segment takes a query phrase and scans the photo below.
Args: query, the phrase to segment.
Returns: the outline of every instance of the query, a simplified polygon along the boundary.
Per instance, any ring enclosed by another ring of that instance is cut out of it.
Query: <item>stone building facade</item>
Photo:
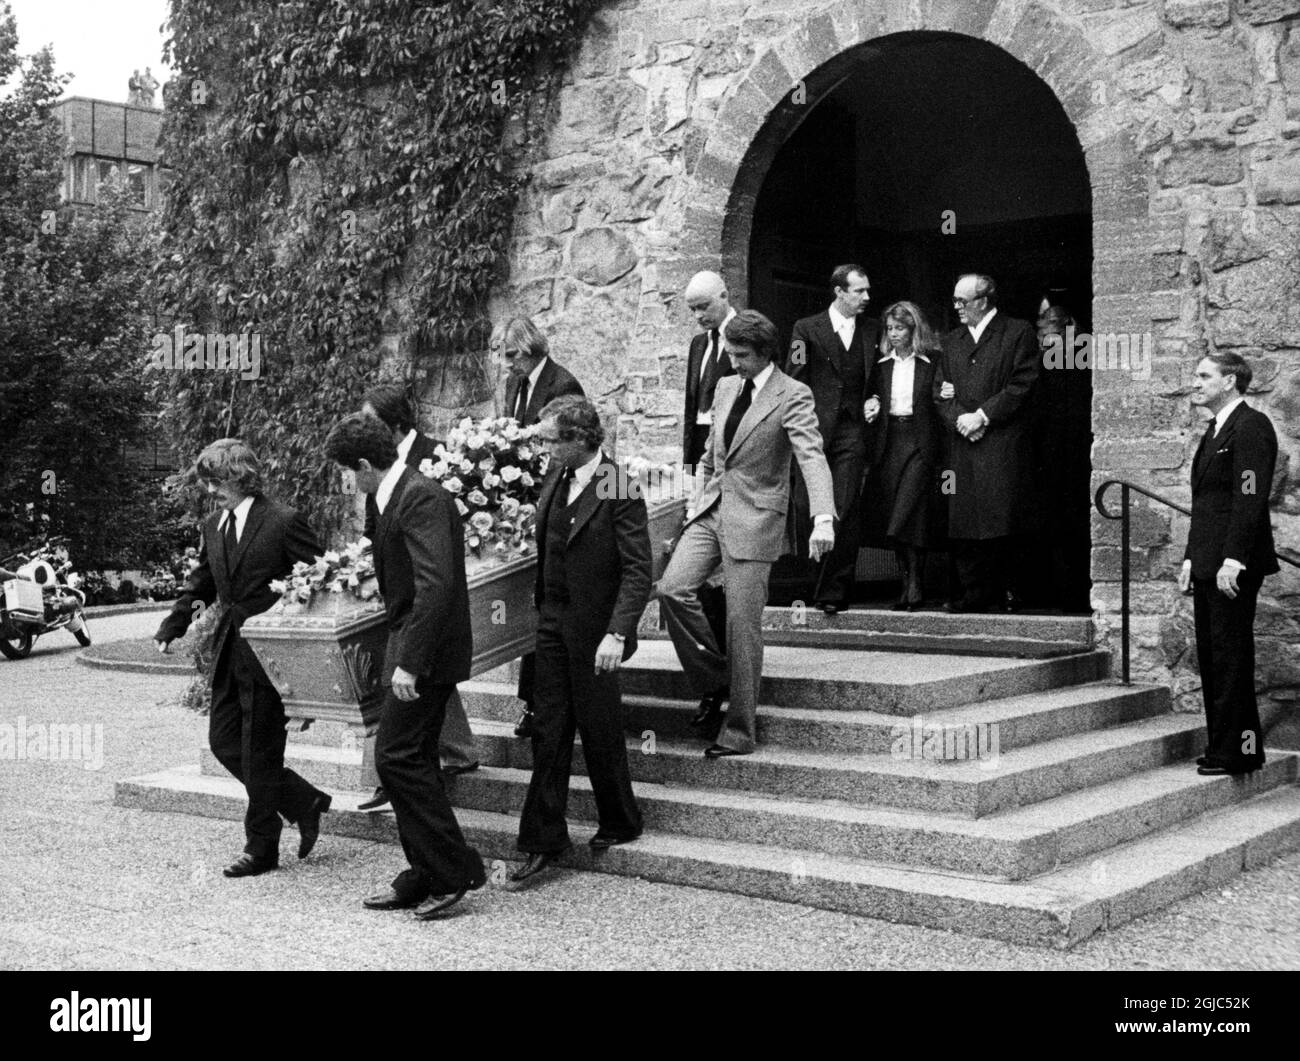
[[[1272,415],[1282,445],[1272,502],[1279,546],[1300,546],[1300,168],[1300,0],[840,0],[830,3],[778,0],[620,0],[600,8],[546,118],[546,131],[525,161],[531,179],[518,210],[508,277],[494,299],[493,315],[532,314],[605,412],[621,453],[671,461],[679,457],[686,350],[695,328],[681,297],[687,278],[704,267],[723,271],[736,304],[749,304],[756,205],[768,168],[820,98],[844,83],[854,63],[923,34],[943,34],[951,47],[981,46],[1033,74],[1073,128],[1090,192],[1091,305],[1077,307],[1095,334],[1148,336],[1152,355],[1149,374],[1093,370],[1089,404],[1091,489],[1110,478],[1129,479],[1187,505],[1189,466],[1202,429],[1188,401],[1194,365],[1203,352],[1234,349],[1252,359],[1257,375],[1249,400]],[[1186,537],[1186,519],[1166,507],[1141,505],[1135,515],[1132,549],[1135,677],[1171,682],[1185,709],[1199,709],[1189,602],[1179,596],[1174,579]],[[1260,603],[1260,677],[1286,729],[1300,730],[1292,704],[1300,695],[1300,624],[1294,611],[1300,576],[1287,566],[1267,582]],[[1092,607],[1103,639],[1115,637],[1119,599],[1119,525],[1092,512],[1086,545]],[[946,86],[949,101],[934,108],[959,113],[983,90],[978,79]]]

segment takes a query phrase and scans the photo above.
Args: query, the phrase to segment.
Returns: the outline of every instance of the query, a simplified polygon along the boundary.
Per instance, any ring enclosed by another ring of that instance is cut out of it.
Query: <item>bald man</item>
[[[717,382],[727,376],[735,375],[735,369],[722,341],[725,326],[737,315],[730,303],[726,285],[718,273],[704,270],[694,275],[686,287],[684,295],[687,306],[702,331],[692,339],[689,350],[686,383],[685,413],[683,420],[683,465],[694,470],[703,455],[712,425],[712,405]],[[725,645],[726,605],[724,590],[719,576],[699,589],[698,597],[706,618],[719,643]]]
[[[1033,498],[1031,425],[1029,415],[1042,364],[1034,328],[1024,321],[1006,316],[998,310],[995,280],[984,274],[962,274],[956,285],[952,301],[961,323],[944,337],[933,384],[937,409],[949,432],[949,461],[945,474],[950,474],[949,531],[959,586],[945,610],[956,612],[1006,612],[1016,537],[1030,531]]]
[[[689,351],[686,382],[686,400],[683,424],[683,464],[693,468],[702,456],[712,423],[712,404],[717,380],[736,373],[721,341],[721,332],[737,312],[730,304],[727,289],[721,276],[715,272],[703,271],[694,275],[684,291],[686,304],[702,331],[692,339]]]

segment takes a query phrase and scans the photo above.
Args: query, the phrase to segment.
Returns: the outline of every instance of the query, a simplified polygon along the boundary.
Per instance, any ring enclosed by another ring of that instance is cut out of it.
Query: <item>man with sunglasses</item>
[[[958,279],[952,301],[962,323],[942,338],[942,351],[933,386],[939,414],[949,429],[949,453],[942,477],[949,504],[949,531],[959,586],[945,609],[956,612],[1000,612],[1006,610],[1011,542],[1027,530],[1033,492],[1030,408],[1041,365],[1034,329],[1027,322],[1002,315],[996,307],[997,288],[991,276],[967,273]]]

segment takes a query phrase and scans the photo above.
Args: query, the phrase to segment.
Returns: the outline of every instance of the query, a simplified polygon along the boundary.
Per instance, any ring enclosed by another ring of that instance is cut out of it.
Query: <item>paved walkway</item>
[[[196,760],[206,721],[174,706],[185,679],[108,671],[77,665],[72,636],[57,633],[18,664],[0,659],[0,724],[102,726],[102,764],[95,770],[94,739],[81,749],[83,761],[0,759],[0,968],[60,969],[283,968],[338,969],[478,968],[1117,969],[1300,969],[1300,852],[1063,954],[784,904],[613,876],[564,872],[544,886],[516,894],[493,886],[468,898],[461,915],[440,923],[418,924],[402,913],[372,913],[361,908],[359,898],[387,882],[401,864],[398,848],[325,835],[312,859],[297,865],[286,830],[286,869],[251,880],[227,881],[219,872],[243,846],[239,823],[118,809],[112,803],[115,780]],[[136,614],[91,621],[96,640],[148,636],[159,616]]]

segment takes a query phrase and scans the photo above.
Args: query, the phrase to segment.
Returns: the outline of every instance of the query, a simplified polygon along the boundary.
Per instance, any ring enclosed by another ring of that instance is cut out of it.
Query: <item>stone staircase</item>
[[[1092,648],[1089,619],[852,611],[829,619],[817,612],[768,609],[768,647],[759,718],[760,750],[752,756],[708,761],[687,723],[696,708],[669,643],[652,630],[624,673],[629,759],[647,830],[641,841],[594,856],[584,842],[594,829],[595,807],[579,751],[570,796],[571,866],[757,896],[1027,944],[1063,947],[1228,879],[1300,844],[1300,791],[1296,755],[1270,750],[1266,768],[1245,778],[1198,776],[1191,761],[1204,745],[1200,716],[1172,714],[1167,688],[1112,683],[1107,655]],[[515,859],[514,842],[531,766],[531,746],[511,734],[518,707],[510,668],[460,686],[480,744],[481,771],[448,780],[461,824],[487,859]],[[318,724],[289,746],[293,768],[337,795],[325,832],[397,842],[392,813],[360,814],[359,749],[341,729]],[[115,802],[121,805],[242,819],[243,791],[203,749],[201,763],[119,783]]]

